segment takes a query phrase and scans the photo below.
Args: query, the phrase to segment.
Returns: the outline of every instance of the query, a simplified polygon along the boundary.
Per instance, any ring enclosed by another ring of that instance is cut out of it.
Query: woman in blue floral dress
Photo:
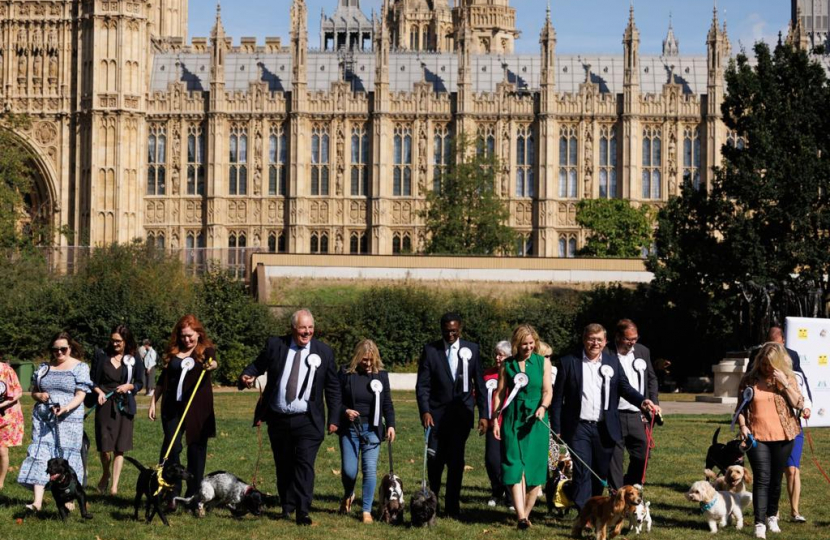
[[[66,333],[62,332],[51,341],[51,361],[40,365],[32,380],[32,396],[36,403],[32,415],[32,440],[18,476],[18,483],[34,491],[34,501],[26,507],[31,511],[40,511],[42,504],[45,486],[49,480],[46,470],[48,460],[54,457],[67,459],[80,480],[86,478],[81,453],[84,414],[83,399],[91,390],[90,370],[88,366],[80,360],[82,353],[80,346]]]

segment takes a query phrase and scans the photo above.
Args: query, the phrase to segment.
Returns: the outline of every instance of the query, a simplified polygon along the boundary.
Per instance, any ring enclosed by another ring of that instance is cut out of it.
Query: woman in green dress
[[[511,341],[513,356],[503,363],[500,373],[494,410],[498,410],[515,393],[502,412],[502,426],[496,421],[492,422],[495,437],[503,441],[505,451],[502,468],[504,485],[511,487],[518,522],[517,529],[524,530],[530,526],[529,515],[546,480],[548,453],[548,429],[544,422],[552,397],[551,373],[548,361],[537,353],[540,342],[538,335],[533,327],[525,324],[515,328]],[[526,375],[527,385],[518,388],[513,379],[520,373]]]

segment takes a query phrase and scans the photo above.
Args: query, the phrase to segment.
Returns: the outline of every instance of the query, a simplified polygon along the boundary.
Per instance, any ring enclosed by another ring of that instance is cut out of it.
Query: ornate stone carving
[[[57,136],[57,126],[52,122],[38,122],[34,129],[34,136],[38,143],[44,146],[52,144],[55,140]]]
[[[677,176],[678,172],[677,161],[677,138],[676,131],[673,126],[669,128],[670,135],[669,138],[669,153],[668,157],[669,173],[669,195],[673,195],[677,194],[678,187]]]
[[[584,171],[584,191],[583,196],[590,199],[593,195],[592,187],[593,188],[592,182],[594,169],[593,142],[593,125],[587,124],[585,132],[585,155],[584,160],[585,164]]]

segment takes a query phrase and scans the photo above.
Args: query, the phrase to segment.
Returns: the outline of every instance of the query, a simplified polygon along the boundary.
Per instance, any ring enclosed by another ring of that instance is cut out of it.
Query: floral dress
[[[32,441],[28,448],[26,457],[20,469],[17,482],[26,487],[31,488],[36,485],[46,485],[49,480],[46,470],[48,460],[54,457],[64,457],[80,479],[86,478],[81,452],[84,429],[84,408],[82,404],[70,413],[59,418],[57,423],[47,404],[37,402],[32,413]],[[81,362],[69,370],[60,370],[52,369],[40,380],[40,390],[49,394],[51,401],[61,406],[65,406],[71,401],[78,390],[88,393],[92,390],[89,365]],[[37,371],[31,380],[34,387],[37,383]],[[49,364],[42,364],[39,368]]]
[[[4,414],[0,415],[0,447],[11,447],[20,446],[22,442],[24,430],[24,421],[21,406],[18,400],[16,404],[9,408],[5,409]],[[0,379],[7,387],[7,399],[12,399],[22,394],[22,388],[14,371],[7,363],[0,363]]]

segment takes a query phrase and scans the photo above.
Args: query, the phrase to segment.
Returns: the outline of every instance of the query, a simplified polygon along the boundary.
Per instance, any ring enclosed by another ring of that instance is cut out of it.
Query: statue
[[[343,252],[343,236],[341,231],[338,231],[336,235],[335,244],[335,253],[338,254],[342,254]]]

